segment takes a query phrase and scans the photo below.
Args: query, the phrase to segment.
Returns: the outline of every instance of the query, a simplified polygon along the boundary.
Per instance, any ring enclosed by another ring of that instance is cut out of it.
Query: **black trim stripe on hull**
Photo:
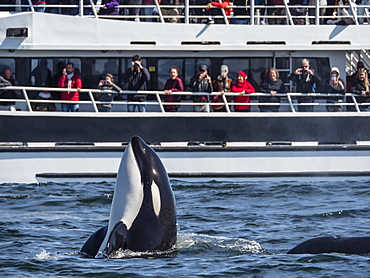
[[[258,173],[191,173],[169,173],[169,178],[255,178],[278,177],[349,177],[370,176],[370,171],[344,171],[338,172],[334,171],[332,172],[280,172]],[[51,179],[84,179],[82,178],[91,179],[116,179],[116,173],[40,173],[36,174],[36,178]]]

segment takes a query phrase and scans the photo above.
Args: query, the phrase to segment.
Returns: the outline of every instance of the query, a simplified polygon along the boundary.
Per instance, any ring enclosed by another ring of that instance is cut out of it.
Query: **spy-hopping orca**
[[[365,254],[370,253],[370,237],[346,237],[342,238],[328,237],[318,237],[303,242],[292,249],[287,254],[308,254],[331,253],[356,254]]]
[[[117,251],[128,249],[135,252],[150,251],[164,251],[173,248],[177,239],[177,233],[175,199],[170,185],[168,176],[164,166],[154,150],[149,147],[140,137],[135,136],[131,140],[122,157],[117,176],[115,189],[111,207],[109,224],[91,235],[81,249],[81,254],[88,257],[104,257],[113,258]]]

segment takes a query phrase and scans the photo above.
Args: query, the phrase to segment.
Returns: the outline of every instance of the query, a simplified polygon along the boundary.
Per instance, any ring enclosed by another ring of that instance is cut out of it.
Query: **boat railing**
[[[165,113],[165,106],[181,106],[180,112],[192,112],[194,106],[202,106],[206,105],[211,107],[218,106],[224,106],[227,113],[233,112],[236,105],[250,105],[252,108],[252,112],[258,112],[258,107],[267,106],[279,106],[281,112],[287,112],[296,113],[298,107],[307,106],[314,106],[317,112],[325,112],[327,106],[334,106],[347,107],[342,111],[354,111],[358,112],[369,111],[366,107],[370,107],[370,103],[366,102],[358,102],[356,95],[348,93],[345,94],[347,102],[344,101],[344,95],[340,94],[316,93],[310,93],[306,94],[293,92],[277,94],[276,96],[280,98],[280,102],[258,102],[260,96],[271,96],[271,94],[258,92],[250,94],[243,94],[243,96],[249,96],[252,100],[248,103],[242,102],[234,102],[233,97],[242,95],[239,93],[227,93],[214,92],[209,94],[202,92],[173,92],[172,95],[181,96],[181,102],[169,102],[164,100],[166,95],[164,91],[133,91],[123,90],[119,93],[112,91],[93,89],[79,89],[80,101],[59,100],[59,96],[60,92],[76,92],[76,89],[36,87],[10,86],[0,88],[0,106],[7,107],[6,103],[12,103],[16,102],[16,110],[34,112],[39,112],[34,108],[39,103],[48,103],[56,105],[56,111],[62,111],[57,105],[66,104],[74,104],[78,103],[81,107],[80,112],[99,112],[99,105],[112,104],[114,108],[112,112],[127,112],[127,104],[143,104],[147,106],[147,111]],[[126,97],[133,94],[147,95],[147,101],[141,102],[128,101]],[[12,90],[17,93],[18,97],[13,99],[1,98],[2,90]],[[111,101],[100,101],[96,98],[97,94],[113,94],[118,97]],[[55,96],[48,99],[33,98],[41,92],[47,92]],[[298,98],[306,96],[315,98],[315,102],[298,102]],[[197,96],[206,96],[210,99],[206,102],[198,102],[192,100]],[[219,98],[216,103],[212,101],[215,96],[221,96],[221,102]],[[336,101],[327,102],[327,100],[332,100],[337,97]]]
[[[54,5],[50,4],[40,5],[33,5],[31,0],[28,0],[28,4],[0,4],[0,10],[19,11],[29,11],[33,12],[44,11],[54,13],[59,13],[89,17],[102,18],[121,19],[137,21],[154,21],[164,23],[209,23],[215,19],[220,19],[223,24],[236,23],[232,20],[244,20],[241,24],[258,25],[264,24],[293,25],[313,25],[326,24],[328,20],[334,21],[341,19],[349,19],[346,24],[361,24],[370,22],[370,5],[357,5],[350,1],[345,5],[340,6],[336,5],[320,5],[319,0],[315,0],[314,5],[290,5],[287,0],[283,0],[283,5],[265,5],[257,4],[253,1],[249,1],[250,5],[241,6],[232,4],[224,9],[213,7],[209,9],[204,5],[190,5],[189,0],[184,0],[182,5],[168,5],[160,4],[158,0],[154,0],[154,4],[150,5],[120,5],[116,7],[120,12],[117,14],[111,15],[98,13],[103,9],[104,5],[98,4],[96,0],[90,0],[88,5],[85,0],[79,0],[79,4],[63,5]],[[151,14],[132,14],[132,9],[152,9]],[[331,14],[322,14],[327,9],[332,9],[337,12]],[[211,12],[216,9],[221,10],[221,14]],[[346,9],[346,13],[339,13],[341,9]]]

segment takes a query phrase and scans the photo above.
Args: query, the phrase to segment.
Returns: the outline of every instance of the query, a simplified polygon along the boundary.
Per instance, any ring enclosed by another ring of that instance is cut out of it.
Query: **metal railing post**
[[[284,0],[284,4],[286,12],[287,18],[288,16],[288,20],[290,25],[294,25],[292,17],[290,11],[287,1],[288,0]]]
[[[189,8],[189,0],[185,0],[184,2],[185,6],[184,15],[184,22],[185,24],[189,24],[189,13],[190,15]]]
[[[83,0],[79,0],[79,16],[82,17],[83,16],[83,12],[84,8],[83,5]]]
[[[93,96],[92,92],[90,91],[89,90],[88,94],[90,98],[90,99],[92,102],[93,107],[95,111],[96,112],[98,113],[99,111],[97,107],[97,105]]]
[[[225,94],[222,94],[222,98],[224,102],[226,109],[227,113],[230,113],[231,112],[230,108],[228,104],[227,98],[226,98]]]
[[[165,112],[162,101],[158,93],[158,92],[154,95],[156,95],[157,101],[158,101],[161,112],[164,113]]]
[[[251,25],[255,25],[255,15],[254,17],[255,9],[255,5],[254,0],[253,0],[249,2],[250,4],[250,23]]]
[[[27,105],[28,108],[30,112],[33,112],[32,107],[29,100],[26,90],[26,89],[23,88],[22,90],[24,98],[25,98]]]
[[[320,13],[319,0],[315,0],[315,25],[319,25],[320,23]]]
[[[287,97],[289,104],[290,107],[292,112],[295,113],[296,113],[292,100],[290,93],[287,93]]]
[[[33,12],[35,12],[33,5],[31,0],[28,0],[30,10]]]
[[[158,11],[158,14],[160,18],[161,23],[164,23],[164,21],[160,6],[158,2],[158,0],[155,0],[155,4]]]

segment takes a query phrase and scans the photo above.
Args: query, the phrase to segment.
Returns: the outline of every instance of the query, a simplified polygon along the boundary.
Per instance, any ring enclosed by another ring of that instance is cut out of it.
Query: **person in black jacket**
[[[193,108],[194,112],[210,112],[210,104],[209,106],[210,99],[210,95],[208,95],[213,92],[212,84],[212,80],[208,73],[208,69],[206,65],[201,65],[199,68],[199,73],[191,78],[190,85],[191,83],[191,91],[197,93],[201,92],[205,92],[209,93],[205,95],[199,95],[199,94],[194,96],[193,99],[194,102],[203,102],[206,104],[202,105],[194,105]]]
[[[309,61],[303,58],[301,67],[296,69],[293,73],[290,74],[289,79],[294,81],[296,84],[296,92],[301,93],[315,93],[321,81],[321,79],[314,71],[309,65]],[[313,96],[301,96],[297,97],[298,103],[313,103],[315,99]],[[314,105],[298,105],[298,112],[314,112]]]
[[[280,103],[280,97],[275,94],[284,93],[286,93],[286,88],[283,82],[279,77],[279,73],[277,69],[271,67],[268,71],[263,81],[261,82],[260,87],[260,92],[263,93],[268,93],[272,96],[262,96],[259,98],[259,102],[262,103]],[[280,107],[279,105],[259,105],[260,112],[278,112]]]
[[[328,97],[327,102],[333,104],[337,103],[341,103],[343,100],[345,92],[345,85],[344,81],[340,78],[340,72],[338,68],[334,66],[331,70],[331,74],[330,79],[326,82],[325,87],[325,92],[329,94],[339,94],[341,95],[337,96]],[[327,105],[326,108],[328,112],[342,112],[342,107],[339,105]]]
[[[357,103],[366,103],[370,101],[370,85],[369,83],[367,70],[364,68],[360,68],[357,73],[356,78],[351,85],[350,90],[349,92],[353,95],[358,95],[355,98]],[[368,105],[359,105],[360,112],[361,111],[368,111],[370,110]],[[353,99],[352,96],[348,96],[347,98],[346,96],[346,102],[349,103],[353,103]],[[347,106],[347,110],[350,111],[356,111],[355,107],[353,106]]]
[[[131,67],[126,70],[124,77],[124,82],[128,83],[128,90],[139,91],[137,90],[142,90],[147,91],[147,82],[150,81],[150,74],[148,69],[142,66],[142,58],[138,55],[133,55]],[[127,98],[128,101],[139,102],[146,102],[146,94],[137,93],[135,94],[129,94]],[[127,108],[128,112],[135,112],[136,107],[139,112],[146,112],[146,104],[131,104],[129,103]]]

